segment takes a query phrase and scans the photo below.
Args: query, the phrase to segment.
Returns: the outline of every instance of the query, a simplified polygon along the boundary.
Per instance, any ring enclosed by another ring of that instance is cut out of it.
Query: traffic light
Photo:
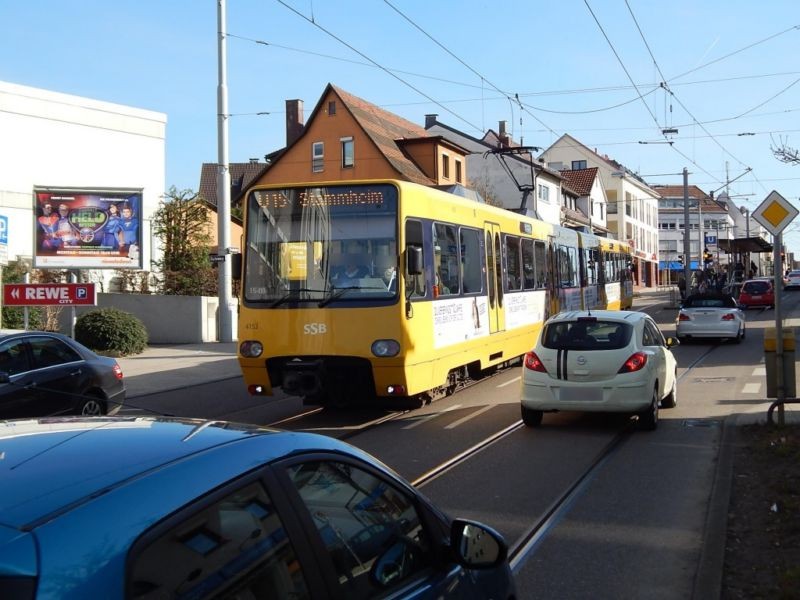
[[[703,260],[704,264],[708,265],[709,263],[713,262],[713,256],[711,252],[706,248],[703,253]]]
[[[682,255],[678,255],[678,260],[681,265],[685,264],[684,263],[684,256]]]

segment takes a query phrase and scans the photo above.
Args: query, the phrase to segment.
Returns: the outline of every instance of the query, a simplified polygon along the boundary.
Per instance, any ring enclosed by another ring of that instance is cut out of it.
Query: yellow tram
[[[623,243],[556,226],[421,185],[391,180],[257,187],[249,191],[245,213],[242,295],[239,317],[239,363],[251,394],[271,395],[275,386],[315,404],[342,405],[367,399],[386,399],[413,406],[453,391],[462,382],[515,360],[530,349],[546,317],[562,310],[580,308],[630,308],[632,289],[628,292],[630,249]]]

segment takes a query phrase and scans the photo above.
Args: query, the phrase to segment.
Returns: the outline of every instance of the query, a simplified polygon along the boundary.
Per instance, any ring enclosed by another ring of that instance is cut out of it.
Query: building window
[[[544,202],[549,202],[549,189],[546,185],[538,184],[538,199]]]
[[[312,172],[322,172],[324,169],[324,142],[314,142],[312,145]]]
[[[578,161],[573,161],[571,162],[572,170],[585,169],[587,168],[587,161],[585,160],[576,160]]]
[[[345,138],[341,138],[341,146],[342,168],[349,168],[354,166],[354,141],[352,137],[347,137]]]
[[[442,176],[445,180],[450,178],[450,157],[446,154],[442,154]]]
[[[328,112],[329,116],[335,115],[336,113],[336,102],[334,101],[329,101],[328,104]]]
[[[455,174],[456,182],[458,183],[462,183],[462,162],[458,160],[455,160]]]

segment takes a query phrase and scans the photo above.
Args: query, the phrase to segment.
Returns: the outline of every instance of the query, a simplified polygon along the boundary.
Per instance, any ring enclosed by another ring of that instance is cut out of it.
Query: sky
[[[302,99],[308,117],[328,82],[424,127],[425,114],[438,114],[438,121],[477,137],[504,120],[515,141],[545,149],[565,132],[642,176],[649,184],[682,185],[682,169],[689,170],[689,183],[717,195],[727,188],[734,202],[753,211],[773,190],[800,207],[800,166],[776,160],[773,147],[800,148],[800,61],[800,4],[795,0],[669,0],[460,0],[226,0],[229,162],[259,158],[285,145],[285,99]],[[201,165],[218,160],[218,3],[211,0],[26,0],[0,0],[0,80],[165,113],[167,117],[165,188],[198,190]],[[784,244],[800,257],[800,216],[784,230]]]

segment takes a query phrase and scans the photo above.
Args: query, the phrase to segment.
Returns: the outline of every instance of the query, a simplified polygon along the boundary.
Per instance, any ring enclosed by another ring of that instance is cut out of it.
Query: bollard
[[[795,337],[794,330],[790,328],[783,328],[782,366],[784,387],[783,398],[796,397],[795,366]],[[778,393],[776,344],[777,340],[776,328],[772,327],[764,329],[764,344],[767,392],[766,396],[772,398],[777,397]]]

